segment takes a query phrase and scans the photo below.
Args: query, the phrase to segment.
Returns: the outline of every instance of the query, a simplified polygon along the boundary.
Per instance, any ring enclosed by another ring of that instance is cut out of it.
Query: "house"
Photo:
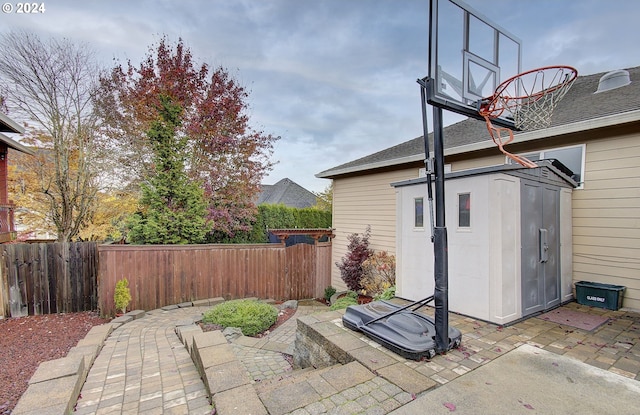
[[[311,207],[317,204],[317,199],[316,195],[289,179],[285,178],[272,185],[261,185],[261,188],[256,205],[267,204],[283,204],[288,207],[301,208]]]
[[[4,134],[5,133],[16,133],[20,134],[24,133],[24,128],[4,114],[0,112],[0,243],[4,243],[12,241],[16,239],[16,231],[14,221],[14,215],[15,205],[9,200],[8,189],[8,162],[7,158],[9,149],[32,155],[35,155],[32,151]]]
[[[640,67],[579,77],[554,112],[550,128],[516,133],[514,142],[506,147],[511,153],[524,155],[531,160],[556,158],[573,171],[578,187],[572,191],[572,281],[592,281],[626,286],[622,307],[640,309],[640,162]],[[333,227],[335,231],[332,252],[332,262],[338,261],[346,252],[348,234],[362,232],[371,224],[370,248],[396,253],[396,190],[390,184],[420,177],[424,164],[423,136],[414,139],[319,173],[315,177],[333,179]],[[484,123],[473,119],[468,119],[444,128],[445,171],[456,172],[477,168],[502,165],[510,163],[490,139]],[[332,284],[340,290],[346,288],[335,266],[332,272]],[[450,256],[449,262],[461,260]]]

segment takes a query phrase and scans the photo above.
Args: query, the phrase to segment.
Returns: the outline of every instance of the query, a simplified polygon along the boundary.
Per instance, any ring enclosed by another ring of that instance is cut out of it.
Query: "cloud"
[[[312,190],[321,191],[328,182],[314,177],[316,173],[421,135],[420,94],[416,79],[428,75],[428,0],[223,0],[141,1],[115,0],[90,1],[58,0],[48,5],[45,15],[0,15],[0,32],[20,27],[48,36],[64,36],[88,43],[95,48],[104,66],[111,66],[113,57],[138,63],[164,33],[173,41],[181,37],[191,49],[196,62],[227,68],[250,93],[249,99],[251,123],[257,129],[282,137],[275,150],[274,159],[281,161],[267,179],[273,183],[285,176]],[[550,64],[574,65],[585,74],[638,65],[635,29],[640,3],[632,0],[535,0],[466,0],[470,5],[523,40],[523,70]],[[445,125],[460,120],[460,116],[444,111]]]

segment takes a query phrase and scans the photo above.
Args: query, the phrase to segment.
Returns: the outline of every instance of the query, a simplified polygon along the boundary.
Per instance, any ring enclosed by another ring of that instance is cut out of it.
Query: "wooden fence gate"
[[[98,306],[97,291],[97,267],[98,263],[97,244],[89,242],[78,242],[74,243],[22,244],[1,245],[2,259],[0,266],[0,312],[5,316],[15,317],[19,316],[96,310]]]

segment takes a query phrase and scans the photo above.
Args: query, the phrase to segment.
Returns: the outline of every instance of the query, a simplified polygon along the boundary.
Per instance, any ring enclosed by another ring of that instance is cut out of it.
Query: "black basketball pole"
[[[449,350],[448,305],[448,246],[445,213],[444,153],[442,109],[433,105],[434,131],[434,158],[433,169],[435,173],[435,225],[432,229],[432,238],[434,254],[434,280],[435,284],[434,297],[435,309],[436,353],[444,353]],[[433,87],[431,78],[418,79],[421,89],[422,109],[425,156],[425,164],[427,171],[427,186],[428,196],[431,202],[432,196],[432,178],[428,138],[428,129],[426,113],[426,95],[430,94]]]
[[[445,193],[444,158],[442,108],[433,106],[434,130],[435,188],[435,216],[434,239],[434,269],[435,289],[434,293],[436,337],[436,353],[444,353],[449,349],[448,326],[448,251],[447,230],[445,224]]]

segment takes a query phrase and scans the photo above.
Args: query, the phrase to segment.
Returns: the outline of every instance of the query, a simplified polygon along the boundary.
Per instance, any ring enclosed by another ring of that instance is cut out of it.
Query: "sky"
[[[324,190],[331,182],[314,177],[317,173],[422,135],[420,89],[415,80],[428,76],[428,0],[95,0],[91,1],[47,0],[42,13],[18,14],[19,2],[4,2],[0,14],[0,33],[16,29],[32,31],[44,38],[52,36],[85,43],[94,49],[98,63],[108,70],[117,61],[139,63],[154,44],[165,34],[172,41],[182,38],[198,62],[226,68],[249,92],[248,111],[252,128],[281,137],[271,158],[278,163],[262,183],[274,184],[281,179],[288,178],[315,193]],[[640,65],[638,29],[640,2],[633,0],[466,0],[468,4],[522,40],[522,70],[557,64],[572,65],[585,75]],[[461,116],[444,111],[444,125],[462,120]]]

